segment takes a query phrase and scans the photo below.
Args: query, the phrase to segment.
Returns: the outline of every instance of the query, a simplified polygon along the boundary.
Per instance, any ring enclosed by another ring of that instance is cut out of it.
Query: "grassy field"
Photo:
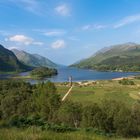
[[[111,99],[120,101],[124,102],[129,105],[132,105],[136,100],[140,100],[140,93],[139,95],[140,89],[140,80],[136,79],[131,80],[134,81],[135,85],[122,85],[118,83],[118,81],[111,80],[107,81],[98,81],[94,84],[91,84],[87,86],[80,86],[76,84],[74,84],[74,87],[71,92],[68,96],[66,100],[70,100],[82,103],[83,104],[87,104],[95,102],[96,103],[100,103],[101,100],[107,99]],[[69,88],[68,86],[57,84],[58,93],[63,97],[68,90]]]
[[[126,140],[126,138],[120,138],[100,136],[90,132],[80,131],[76,132],[64,133],[58,133],[46,131],[42,131],[42,130],[38,128],[32,127],[33,128],[23,129],[19,129],[15,128],[9,129],[0,129],[0,140]],[[128,140],[139,140],[139,138],[134,139],[132,138]]]
[[[131,81],[134,81],[135,85],[122,85],[118,83],[120,82],[113,80],[99,81],[91,83],[88,85],[80,85],[76,83],[74,83],[74,87],[71,92],[66,99],[67,100],[71,100],[75,102],[79,102],[84,105],[86,104],[95,103],[99,103],[99,105],[101,101],[105,99],[111,99],[126,103],[129,107],[133,104],[138,100],[140,100],[140,80],[138,79],[134,79]],[[0,129],[0,140],[140,140],[140,138],[134,138],[129,139],[123,138],[110,137],[94,134],[96,133],[91,132],[87,132],[83,130],[72,132],[59,133],[47,131],[47,130],[42,131],[40,128],[33,127],[31,128],[22,129],[12,128],[8,128],[10,129],[4,128]],[[56,86],[59,94],[63,97],[70,87],[63,84],[65,83],[56,83]]]

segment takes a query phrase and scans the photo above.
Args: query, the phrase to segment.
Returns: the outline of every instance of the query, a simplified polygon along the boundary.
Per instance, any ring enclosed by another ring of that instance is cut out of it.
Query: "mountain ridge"
[[[13,52],[17,57],[20,61],[27,65],[36,67],[40,67],[40,66],[53,68],[57,67],[57,64],[56,64],[47,58],[38,54],[31,54],[27,52],[22,50],[12,49]]]
[[[140,71],[140,62],[136,61],[140,59],[140,45],[135,43],[124,43],[126,44],[122,44],[111,46],[105,49],[104,48],[100,50],[94,54],[90,57],[81,61],[77,64],[72,64],[71,66],[77,67],[79,68],[94,69],[104,71]]]
[[[33,68],[31,67],[30,67],[20,62],[17,58],[13,52],[7,49],[2,45],[0,43],[0,72],[10,72],[25,71],[30,70]]]

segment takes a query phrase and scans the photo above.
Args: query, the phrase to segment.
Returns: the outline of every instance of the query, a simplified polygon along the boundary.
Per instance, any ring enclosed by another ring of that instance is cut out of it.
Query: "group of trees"
[[[53,68],[43,67],[38,67],[36,68],[30,72],[30,74],[31,76],[40,78],[49,77],[55,75],[57,75],[57,70]]]
[[[95,69],[99,71],[116,71],[131,72],[136,72],[140,71],[140,65],[134,64],[135,65],[131,64],[121,65],[117,64],[119,65],[107,64],[97,64],[99,65],[94,65],[94,66],[90,68]]]
[[[0,127],[28,127],[34,125],[40,127],[44,130],[44,129],[62,132],[67,131],[72,131],[80,129],[84,129],[88,131],[92,131],[90,130],[101,132],[107,134],[115,134],[120,136],[129,137],[134,137],[140,136],[140,103],[136,102],[131,108],[122,103],[113,100],[105,100],[98,104],[94,104],[96,103],[91,104],[83,105],[77,102],[68,101],[62,102],[59,94],[57,94],[57,90],[54,84],[50,82],[33,85],[24,82],[18,81],[14,81],[4,80],[0,82]]]
[[[119,64],[111,64],[101,63],[97,63],[99,64],[94,64],[92,65],[88,64],[85,66],[81,66],[77,65],[78,68],[82,68],[91,69],[99,71],[107,71],[122,72],[139,72],[140,70],[140,64],[124,64],[126,65],[122,64],[123,65]]]

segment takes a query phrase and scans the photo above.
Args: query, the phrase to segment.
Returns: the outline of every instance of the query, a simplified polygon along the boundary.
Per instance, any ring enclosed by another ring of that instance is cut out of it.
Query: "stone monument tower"
[[[69,84],[71,88],[72,85],[72,76],[69,76]]]

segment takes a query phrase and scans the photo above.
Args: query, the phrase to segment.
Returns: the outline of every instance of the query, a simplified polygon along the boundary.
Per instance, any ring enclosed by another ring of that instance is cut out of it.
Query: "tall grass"
[[[122,139],[124,138],[111,138],[103,136],[98,136],[93,133],[86,132],[82,131],[73,132],[63,133],[58,133],[47,131],[43,131],[39,128],[33,127],[25,129],[23,129],[12,128],[6,129],[7,128],[0,129],[0,140],[127,140],[126,138]],[[131,140],[139,140],[139,138],[137,139],[128,139]]]

